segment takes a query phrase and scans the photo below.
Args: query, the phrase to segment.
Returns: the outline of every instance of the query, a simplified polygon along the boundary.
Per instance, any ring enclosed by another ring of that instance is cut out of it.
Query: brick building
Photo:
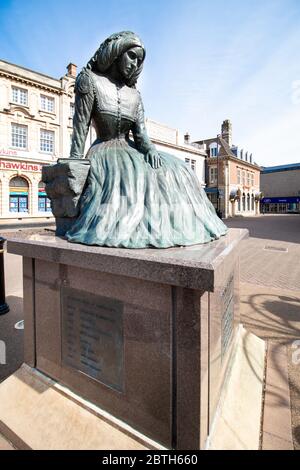
[[[260,186],[260,167],[253,160],[252,154],[232,144],[232,124],[228,119],[222,123],[221,132],[222,133],[213,138],[196,141],[195,144],[206,151],[206,191],[208,196],[217,210],[219,210],[224,218],[238,216],[250,216],[259,214]]]

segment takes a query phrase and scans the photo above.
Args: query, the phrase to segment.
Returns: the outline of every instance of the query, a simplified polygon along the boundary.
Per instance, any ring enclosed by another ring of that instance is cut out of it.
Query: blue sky
[[[257,163],[266,165],[300,162],[300,0],[250,0],[243,2],[236,0],[112,0],[49,0],[45,2],[38,0],[0,0],[0,58],[58,78],[62,76],[68,63],[73,61],[80,68],[88,61],[102,40],[112,33],[122,30],[133,30],[140,35],[146,46],[147,54],[143,75],[138,85],[142,93],[147,117],[176,128],[183,132],[188,131],[194,141],[216,135],[224,119],[229,118],[233,121],[233,139],[235,144],[252,152]]]

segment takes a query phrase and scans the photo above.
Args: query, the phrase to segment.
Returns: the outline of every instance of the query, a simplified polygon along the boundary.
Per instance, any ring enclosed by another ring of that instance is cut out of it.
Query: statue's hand
[[[150,164],[153,169],[157,169],[162,166],[162,161],[160,156],[156,149],[150,149],[145,156],[145,161]]]

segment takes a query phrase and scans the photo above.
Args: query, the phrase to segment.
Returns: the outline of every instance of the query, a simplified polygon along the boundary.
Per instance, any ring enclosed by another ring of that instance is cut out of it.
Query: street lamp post
[[[6,240],[2,237],[0,237],[0,315],[2,315],[8,313],[9,311],[10,310],[5,298],[5,283],[4,262],[4,244]]]

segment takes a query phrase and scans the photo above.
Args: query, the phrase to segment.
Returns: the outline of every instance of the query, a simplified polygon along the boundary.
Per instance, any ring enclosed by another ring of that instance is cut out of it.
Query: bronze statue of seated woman
[[[125,31],[112,35],[103,42],[85,68],[81,71],[76,80],[75,89],[76,98],[70,159],[86,159],[90,160],[90,167],[84,164],[80,166],[80,184],[76,182],[76,174],[69,176],[76,199],[77,208],[73,215],[72,223],[64,236],[71,242],[103,246],[132,248],[184,246],[208,242],[218,238],[226,233],[227,228],[219,218],[192,170],[182,161],[169,153],[158,152],[148,137],[145,125],[143,103],[139,92],[136,88],[136,82],[142,70],[145,54],[145,49],[139,37],[133,33]],[[85,142],[92,121],[98,136],[85,157],[84,151]],[[55,178],[49,176],[51,169],[46,169],[44,179],[47,183],[46,189],[51,198],[55,199]],[[66,174],[70,173],[70,163],[67,167]]]

